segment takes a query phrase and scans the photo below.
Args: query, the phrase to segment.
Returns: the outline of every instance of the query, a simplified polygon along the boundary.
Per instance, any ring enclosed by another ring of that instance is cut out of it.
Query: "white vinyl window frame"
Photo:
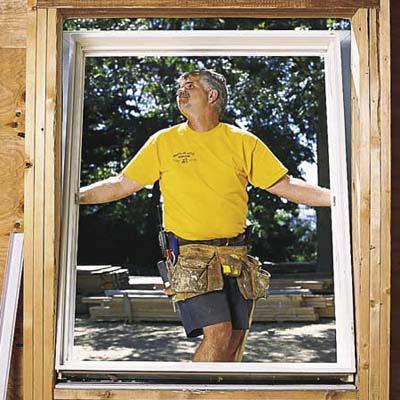
[[[60,266],[60,283],[57,331],[56,371],[60,374],[128,374],[144,376],[184,376],[197,373],[223,376],[263,375],[268,376],[292,375],[297,376],[344,376],[349,379],[356,371],[355,364],[353,299],[350,239],[345,126],[341,56],[341,42],[350,38],[350,32],[315,31],[145,31],[64,33],[64,94],[63,133],[65,144],[65,154],[63,180],[63,215]],[[171,56],[194,56],[323,56],[325,65],[326,99],[330,177],[330,185],[333,199],[331,208],[332,228],[337,362],[331,363],[195,363],[148,361],[73,361],[72,356],[75,310],[77,248],[77,235],[79,212],[77,197],[79,192],[83,113],[83,101],[86,57]]]
[[[21,284],[21,280],[23,265],[23,233],[16,233],[12,232],[10,235],[8,248],[4,281],[0,306],[0,359],[2,362],[2,366],[0,369],[0,400],[6,400],[12,353],[15,328],[17,316],[17,310]]]

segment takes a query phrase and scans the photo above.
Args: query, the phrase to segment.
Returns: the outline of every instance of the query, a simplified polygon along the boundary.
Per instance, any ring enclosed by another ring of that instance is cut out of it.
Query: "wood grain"
[[[3,287],[5,266],[10,232],[23,230],[24,174],[24,139],[17,134],[25,129],[24,115],[25,111],[25,49],[8,49],[0,48],[0,183],[0,291]],[[12,400],[20,398],[22,389],[21,374],[22,349],[15,346],[10,367],[8,398]],[[21,344],[22,340],[21,330],[17,328],[14,341]],[[17,327],[21,325],[21,312],[17,320]]]
[[[26,48],[26,34],[27,12],[26,0],[8,0],[0,2],[0,48]]]
[[[24,272],[23,276],[24,304],[24,323],[23,380],[24,384],[23,391],[23,396],[24,400],[33,400],[33,394],[32,390],[34,381],[33,360],[33,322],[35,317],[34,312],[34,245],[34,202],[35,180],[34,181],[35,169],[34,157],[35,151],[35,126],[36,82],[36,33],[37,19],[36,12],[28,12],[27,39],[27,64],[26,87],[27,98],[26,113],[26,137],[25,142],[26,162],[30,163],[31,167],[26,169],[25,176],[25,195],[24,218],[25,223],[24,238]]]
[[[391,154],[398,155],[391,147],[391,89],[390,34],[391,30],[390,17],[390,0],[382,0],[379,12],[378,26],[379,50],[379,67],[377,79],[380,81],[379,110],[381,148],[381,224],[381,265],[380,294],[381,302],[380,331],[380,364],[378,368],[380,372],[379,384],[380,388],[380,398],[386,400],[390,399],[390,340],[391,332],[390,328],[391,302],[391,246],[396,244],[391,239]],[[394,341],[397,335],[393,335]]]
[[[54,394],[54,400],[91,400],[102,399],[125,400],[139,399],[154,400],[192,400],[196,399],[207,400],[302,400],[357,400],[357,395],[356,391],[312,390],[253,390],[249,389],[244,391],[234,390],[217,391],[205,390],[120,390],[77,390],[55,389]]]
[[[376,10],[369,11],[369,49],[370,81],[370,159],[371,166],[370,181],[370,274],[370,335],[369,342],[370,354],[369,383],[369,399],[374,400],[381,399],[379,379],[381,371],[379,371],[381,354],[375,350],[380,347],[381,342],[380,333],[381,300],[380,296],[381,248],[381,145],[379,114],[380,78],[379,80],[378,63],[379,52],[378,45],[378,16]]]
[[[61,127],[60,123],[61,116],[59,104],[60,98],[57,94],[57,84],[61,85],[61,74],[60,67],[62,63],[60,43],[62,41],[57,39],[62,37],[61,25],[54,8],[47,11],[46,76],[45,123],[45,140],[44,155],[45,173],[44,177],[45,191],[44,213],[45,217],[44,232],[44,259],[43,272],[44,276],[43,289],[43,302],[44,306],[43,317],[43,331],[47,334],[43,335],[43,346],[44,350],[43,367],[45,372],[43,376],[43,398],[48,399],[52,398],[54,376],[55,340],[55,324],[54,311],[56,307],[56,270],[57,266],[56,257],[58,253],[59,220],[55,215],[61,212],[59,201],[60,196],[56,195],[56,191],[60,192],[60,179],[58,166],[61,154],[58,137],[60,137]]]
[[[369,230],[370,216],[370,127],[369,76],[368,19],[368,10],[358,10],[352,21],[352,137],[352,216],[353,238],[354,291],[356,311],[356,320],[357,376],[360,399],[368,399],[369,355],[370,322],[369,318],[370,262],[369,258],[370,248]]]
[[[380,4],[378,0],[136,0],[138,1],[125,0],[37,0],[37,7],[44,8],[127,8],[135,7],[138,8],[143,7],[150,8],[195,8],[199,9],[204,8],[215,8],[219,9],[228,8],[250,8],[255,9],[259,8],[282,9],[290,10],[297,9],[352,9],[372,7],[376,7]]]
[[[33,225],[34,233],[33,287],[34,293],[33,301],[34,307],[33,334],[33,369],[34,375],[33,396],[33,400],[46,399],[43,395],[44,360],[44,356],[47,351],[44,347],[44,282],[44,250],[45,244],[44,229],[45,219],[50,223],[54,222],[46,218],[44,212],[45,202],[45,172],[46,168],[45,161],[46,115],[45,111],[46,103],[46,71],[47,31],[47,10],[38,10],[37,15],[36,46],[36,88],[35,109],[36,113],[35,120],[35,141],[34,158],[35,162],[34,215]]]

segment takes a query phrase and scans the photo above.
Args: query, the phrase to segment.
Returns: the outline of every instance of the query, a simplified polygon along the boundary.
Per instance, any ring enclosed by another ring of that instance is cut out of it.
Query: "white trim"
[[[65,372],[79,371],[83,373],[103,372],[106,373],[128,373],[126,372],[139,373],[166,374],[175,376],[178,374],[198,373],[209,374],[248,374],[265,373],[277,375],[338,375],[342,374],[346,375],[352,372],[345,365],[344,367],[338,366],[333,363],[242,363],[219,362],[217,363],[203,362],[164,362],[142,361],[66,361],[61,369]],[[332,368],[333,364],[336,367]]]
[[[70,33],[71,40],[79,42],[85,55],[89,57],[110,56],[139,56],[154,55],[161,56],[182,54],[183,55],[211,55],[217,56],[224,55],[241,56],[255,55],[286,56],[291,55],[318,56],[326,53],[328,43],[336,37],[334,32],[309,31],[305,32],[295,31],[205,31],[142,31]]]
[[[325,31],[173,31],[127,31],[115,32],[66,33],[65,38],[70,41],[69,92],[67,130],[70,145],[66,162],[70,177],[65,179],[65,200],[62,249],[62,275],[60,295],[60,311],[58,322],[58,353],[55,367],[60,371],[140,371],[197,372],[255,373],[314,374],[355,373],[353,311],[351,266],[345,147],[345,132],[340,50],[341,33]],[[323,56],[326,64],[326,75],[329,156],[332,193],[336,204],[332,207],[333,253],[336,317],[337,363],[257,363],[229,364],[150,362],[71,362],[75,310],[70,306],[75,296],[75,277],[76,253],[78,210],[74,197],[79,189],[79,169],[83,99],[84,65],[85,57],[112,56],[142,56],[147,55],[157,56],[170,55],[204,55],[311,56]]]
[[[312,391],[347,391],[356,390],[356,386],[352,384],[342,384],[332,385],[325,384],[321,385],[313,384],[302,384],[290,385],[276,384],[272,385],[262,384],[257,384],[250,387],[248,385],[226,384],[140,384],[128,383],[124,384],[120,383],[107,384],[83,383],[69,382],[71,383],[59,383],[55,385],[55,389],[70,390],[154,390],[164,390],[217,391],[284,391],[286,392],[303,390]]]
[[[4,400],[7,398],[7,390],[13,343],[20,288],[23,263],[23,233],[11,233],[9,240],[8,254],[6,263],[6,267],[2,292],[2,296],[0,308],[0,358],[2,365],[0,369],[0,399]]]
[[[341,59],[340,35],[329,46],[327,55],[325,57],[326,75],[333,79],[326,79],[326,90],[328,139],[330,174],[330,182],[334,200],[331,208],[334,276],[334,288],[340,288],[340,295],[335,294],[336,325],[337,359],[342,360],[346,364],[355,367],[354,353],[355,351],[354,342],[351,338],[354,334],[352,286],[350,232],[349,223],[348,188],[347,180],[342,178],[347,176],[345,124],[344,115],[344,106],[342,85],[336,84],[342,81],[342,68],[332,61]],[[347,221],[347,223],[335,223],[335,221]],[[335,173],[333,173],[332,165],[335,169]]]

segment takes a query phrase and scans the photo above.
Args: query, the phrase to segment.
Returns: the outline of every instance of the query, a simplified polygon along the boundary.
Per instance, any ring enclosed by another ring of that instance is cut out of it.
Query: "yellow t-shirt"
[[[199,132],[192,130],[186,122],[160,131],[151,136],[145,144],[123,170],[123,175],[145,186],[160,180],[160,188],[163,198],[163,218],[165,230],[175,233],[179,237],[189,240],[203,240],[217,238],[233,237],[245,231],[248,196],[246,188],[248,183],[263,189],[268,188],[286,174],[287,170],[262,141],[252,134],[229,124],[221,123],[209,131]]]

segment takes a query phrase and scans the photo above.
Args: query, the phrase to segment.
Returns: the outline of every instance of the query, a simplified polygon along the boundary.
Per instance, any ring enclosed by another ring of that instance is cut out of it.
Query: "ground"
[[[146,323],[94,322],[78,317],[75,328],[75,340],[73,356],[77,360],[103,360],[138,361],[190,361],[193,353],[199,342],[200,338],[190,339],[186,338],[182,326],[175,323]],[[336,354],[335,322],[331,320],[323,320],[316,322],[286,322],[254,323],[249,336],[243,362],[336,362]]]

